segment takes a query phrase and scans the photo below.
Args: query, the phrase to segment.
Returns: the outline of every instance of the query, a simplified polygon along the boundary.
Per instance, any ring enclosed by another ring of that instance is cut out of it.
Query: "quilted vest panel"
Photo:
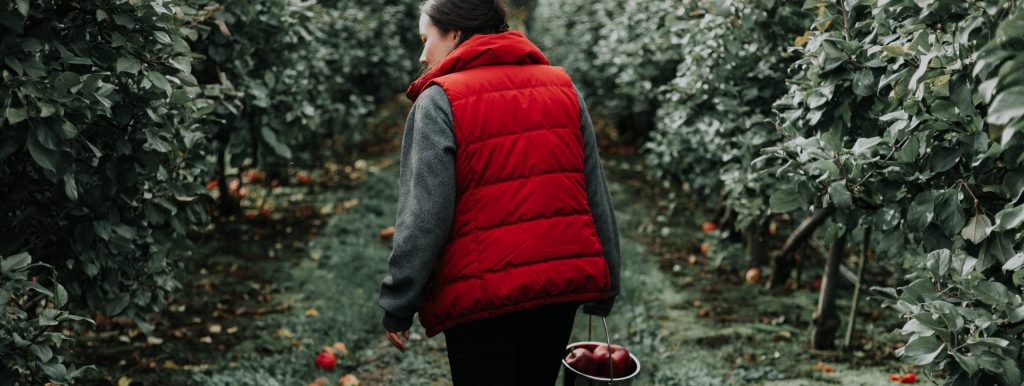
[[[450,239],[429,280],[419,314],[420,320],[430,337],[454,325],[556,302],[605,299],[611,282],[588,203],[583,172],[584,166],[578,97],[569,77],[562,68],[543,64],[493,64],[464,69],[432,79],[430,83],[442,85],[450,100],[455,130],[457,199]]]

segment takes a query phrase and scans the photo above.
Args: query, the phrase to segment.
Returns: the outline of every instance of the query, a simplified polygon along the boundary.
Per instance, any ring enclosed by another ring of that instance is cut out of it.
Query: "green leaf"
[[[1022,266],[1024,266],[1024,252],[1019,252],[1008,260],[1003,265],[1003,271],[1015,271]]]
[[[937,147],[932,150],[932,154],[929,160],[929,170],[935,173],[939,173],[948,170],[954,166],[960,158],[962,151],[959,147],[955,148]]]
[[[880,137],[873,137],[869,138],[858,138],[855,144],[851,150],[855,154],[862,155],[870,150],[882,142],[884,140]]]
[[[991,222],[987,216],[979,213],[979,214],[971,218],[961,232],[961,237],[975,244],[979,244],[983,240],[988,237],[991,227]]]
[[[863,69],[855,74],[852,81],[852,87],[855,94],[861,96],[868,96],[874,94],[877,88],[877,80],[871,71],[867,69]]]
[[[26,287],[42,294],[48,297],[53,297],[54,295],[50,290],[35,282],[30,282],[25,284]]]
[[[974,294],[977,296],[978,300],[993,306],[1001,306],[1007,302],[1009,297],[1009,292],[1005,286],[1000,283],[986,280],[980,281],[974,289]]]
[[[899,161],[906,163],[916,162],[920,149],[920,141],[916,135],[911,135],[906,141],[901,148],[899,148],[897,155]]]
[[[28,15],[30,11],[30,4],[29,0],[17,0],[16,3],[17,8],[20,13],[24,16],[28,16]]]
[[[907,345],[896,350],[895,354],[911,364],[921,366],[933,363],[938,356],[944,352],[945,344],[940,342],[939,339],[933,336],[918,336],[911,338]]]
[[[63,176],[65,194],[66,192],[67,197],[73,201],[77,201],[78,197],[78,190],[77,185],[75,179],[75,175],[72,173],[68,173]]]
[[[279,141],[275,132],[267,126],[263,126],[261,129],[261,134],[266,143],[280,156],[287,159],[291,159],[292,153],[289,147]]]
[[[1005,196],[1012,202],[1016,202],[1024,192],[1024,170],[1015,170],[1007,173],[1004,177],[1002,185]]]
[[[42,364],[41,367],[46,375],[52,379],[50,380],[62,383],[67,383],[67,370],[63,364],[57,363],[48,363],[46,364]]]
[[[66,289],[59,283],[55,285],[54,298],[54,302],[57,307],[60,308],[64,307],[67,303],[68,299],[68,294]]]
[[[170,83],[162,73],[155,71],[151,71],[147,73],[147,78],[152,82],[154,86],[165,91],[167,97],[170,97],[172,90]]]
[[[30,155],[38,165],[52,172],[56,172],[56,169],[59,155],[58,151],[47,148],[40,143],[37,135],[29,135],[26,142]],[[39,131],[43,129],[35,129]]]
[[[164,44],[171,44],[172,42],[169,36],[166,32],[160,31],[157,31],[153,32],[154,36],[159,43]]]
[[[111,225],[108,220],[99,220],[93,222],[93,226],[95,233],[99,236],[104,240],[109,240],[112,232]]]
[[[65,71],[55,78],[52,85],[57,92],[62,94],[67,93],[74,88],[82,83],[81,76],[73,72]]]
[[[929,279],[925,278],[920,278],[906,286],[898,288],[902,291],[900,294],[900,299],[907,302],[918,303],[934,300],[937,296],[936,289]]]
[[[973,357],[971,353],[964,353],[954,352],[953,355],[956,360],[967,372],[969,376],[973,376],[979,369],[979,365],[977,359]]]
[[[141,69],[141,63],[137,58],[133,57],[119,57],[116,62],[115,68],[117,73],[124,72],[134,74],[138,73]]]
[[[48,308],[41,311],[39,315],[39,326],[46,326],[57,325],[58,323],[57,319],[63,311],[51,308]]]
[[[832,183],[829,187],[828,192],[830,198],[837,207],[841,209],[848,209],[853,207],[852,197],[845,184],[845,180],[841,180]]]
[[[1024,220],[1024,205],[1002,210],[995,215],[995,223],[991,231],[1002,231],[1017,228]]]
[[[28,266],[31,261],[31,256],[26,251],[18,254],[6,257],[0,260],[0,271],[4,274],[20,270]]]
[[[40,362],[46,362],[50,360],[53,356],[53,351],[47,346],[35,344],[29,346],[29,351],[37,357],[39,358]]]
[[[8,123],[12,125],[17,123],[23,121],[28,118],[27,110],[23,108],[18,108],[8,107],[5,116]]]
[[[962,230],[966,221],[966,217],[963,210],[960,205],[959,190],[954,188],[941,193],[935,205],[936,215],[936,222],[943,229],[946,234],[950,236],[959,234]]]
[[[1013,120],[1024,116],[1024,86],[1016,86],[1008,89],[998,94],[995,98],[990,106],[986,120],[990,123],[998,125],[1005,125],[1009,123]]]
[[[934,217],[934,208],[935,204],[934,193],[931,191],[924,191],[916,196],[909,208],[907,216],[907,226],[912,231],[919,231],[924,230]]]
[[[951,253],[947,248],[929,253],[926,263],[926,267],[933,275],[936,280],[942,280],[950,268],[951,260]]]

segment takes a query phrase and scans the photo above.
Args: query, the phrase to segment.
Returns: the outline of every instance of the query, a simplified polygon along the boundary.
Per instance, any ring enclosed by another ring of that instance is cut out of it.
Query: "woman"
[[[502,0],[427,0],[422,4],[419,30],[424,46],[420,61],[428,70],[406,90],[413,103],[402,142],[398,211],[393,250],[389,258],[390,275],[383,280],[380,293],[387,339],[404,352],[413,316],[416,312],[429,337],[444,331],[454,385],[552,385],[555,381],[579,305],[588,314],[607,316],[619,290],[620,263],[616,220],[598,154],[594,130],[582,99],[563,68],[551,66],[540,50],[519,31],[509,31]]]

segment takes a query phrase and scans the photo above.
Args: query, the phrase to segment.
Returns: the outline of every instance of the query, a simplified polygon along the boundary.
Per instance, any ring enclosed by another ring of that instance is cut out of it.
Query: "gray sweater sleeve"
[[[600,160],[596,137],[596,132],[582,95],[578,93],[581,113],[581,128],[583,136],[584,160],[584,176],[589,205],[603,249],[611,280],[611,285],[609,296],[613,298],[619,294],[620,288],[621,265],[618,226],[611,197],[608,189],[607,180]]]
[[[455,172],[455,141],[450,104],[442,88],[435,85],[424,91],[410,110],[403,137],[401,150],[398,204],[393,246],[388,262],[390,274],[383,279],[380,290],[379,304],[385,311],[383,322],[386,331],[397,332],[411,328],[414,314],[418,311],[423,290],[437,260],[442,254],[448,239],[452,221],[456,195]]]
[[[443,89],[435,84],[420,95],[409,114],[402,143],[400,167],[398,211],[392,252],[389,258],[389,274],[381,283],[379,304],[385,311],[383,322],[385,329],[390,332],[402,331],[412,326],[413,316],[418,310],[424,287],[436,262],[441,256],[448,240],[455,203],[455,154],[456,148],[451,107]],[[585,164],[584,174],[588,201],[605,254],[611,277],[611,298],[619,294],[620,263],[617,225],[605,175],[598,154],[595,131],[582,97],[580,95],[581,121]]]

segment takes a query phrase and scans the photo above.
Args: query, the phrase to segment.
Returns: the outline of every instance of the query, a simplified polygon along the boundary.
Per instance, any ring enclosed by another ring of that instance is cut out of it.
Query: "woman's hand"
[[[403,352],[407,349],[407,345],[404,340],[408,338],[410,334],[410,330],[407,329],[400,333],[398,332],[386,332],[385,338],[391,342],[396,348]]]

